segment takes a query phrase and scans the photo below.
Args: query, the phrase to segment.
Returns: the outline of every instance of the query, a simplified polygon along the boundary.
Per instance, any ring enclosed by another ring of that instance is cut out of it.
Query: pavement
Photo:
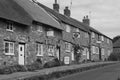
[[[119,63],[117,62],[91,62],[93,63],[88,63],[73,65],[69,65],[57,67],[42,69],[43,70],[38,70],[31,72],[18,72],[10,74],[4,75],[0,75],[0,80],[15,80],[27,78],[34,76],[38,76],[52,73],[53,72],[59,71],[70,70],[72,69],[85,67],[97,65],[102,64],[116,63]],[[78,80],[76,79],[69,79],[72,80]],[[65,80],[67,79],[62,79]],[[93,79],[88,79],[91,80]],[[110,79],[105,79],[108,80]]]
[[[96,69],[91,70],[78,73],[72,75],[66,76],[62,78],[56,80],[118,80],[119,77],[119,80],[120,80],[120,63],[118,63],[116,64],[107,66]]]

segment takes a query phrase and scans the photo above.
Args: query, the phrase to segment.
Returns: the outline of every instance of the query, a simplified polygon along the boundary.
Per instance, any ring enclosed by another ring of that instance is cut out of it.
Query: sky
[[[60,6],[60,13],[63,14],[63,9],[64,11],[65,6],[69,6],[70,8],[71,2],[72,1],[71,12],[71,17],[77,19],[77,20],[82,21],[83,17],[87,15],[89,16],[90,20],[90,26],[96,29],[107,36],[111,38],[116,37],[114,36],[120,35],[120,0],[63,0],[58,0],[58,2]],[[49,7],[49,8],[53,8],[53,4],[55,0],[36,0],[43,4]]]

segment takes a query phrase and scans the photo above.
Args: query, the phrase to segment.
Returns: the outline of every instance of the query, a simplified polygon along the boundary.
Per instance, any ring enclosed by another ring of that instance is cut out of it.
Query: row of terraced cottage
[[[108,57],[112,51],[112,40],[108,37],[93,28],[89,26],[90,22],[90,21],[87,15],[83,18],[83,22],[80,22],[70,17],[70,13],[71,13],[68,7],[67,6],[64,10],[64,15],[60,14],[59,11],[59,4],[57,4],[57,0],[55,0],[55,4],[53,4],[53,10],[49,8],[38,2],[37,2],[30,0],[0,0],[0,65],[12,65],[16,64],[23,65],[27,65],[32,63],[38,59],[40,59],[41,60],[43,64],[50,60],[54,58],[59,58],[57,59],[67,64],[75,63],[77,56],[81,56],[78,58],[79,62],[89,60],[99,61],[100,60],[107,60]]]

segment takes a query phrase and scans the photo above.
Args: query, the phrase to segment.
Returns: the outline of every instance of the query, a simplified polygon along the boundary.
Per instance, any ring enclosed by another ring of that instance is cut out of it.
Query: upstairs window
[[[71,52],[71,44],[67,42],[65,42],[65,51],[67,52]]]
[[[7,23],[7,25],[6,30],[11,31],[13,31],[13,23]]]
[[[47,32],[47,36],[50,37],[54,37],[54,30],[48,30]]]
[[[6,41],[4,42],[5,46],[5,54],[8,55],[14,55],[14,43],[12,42]]]
[[[66,30],[66,32],[69,32],[70,34],[71,30],[71,27],[70,26],[66,24],[65,26]]]
[[[95,38],[95,34],[96,33],[92,32],[91,37],[94,38]]]
[[[85,32],[85,38],[89,38],[89,34]]]
[[[39,32],[43,32],[43,29],[41,25],[38,25],[37,28],[38,33]]]
[[[101,36],[101,41],[104,41],[104,36]]]
[[[36,46],[37,56],[43,56],[43,44],[41,44],[37,43]]]
[[[110,42],[110,40],[108,38],[107,41],[108,45]]]

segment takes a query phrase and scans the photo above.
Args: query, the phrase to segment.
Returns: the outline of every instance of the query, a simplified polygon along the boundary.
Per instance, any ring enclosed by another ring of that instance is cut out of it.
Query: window
[[[96,54],[99,54],[99,49],[100,48],[96,47]]]
[[[96,33],[92,32],[92,36],[90,37],[95,38],[95,34]]]
[[[92,53],[95,54],[96,52],[96,47],[94,46],[92,46]]]
[[[101,36],[101,40],[104,41],[104,36]]]
[[[13,24],[12,23],[8,23],[7,26],[6,30],[11,31],[13,31]]]
[[[105,55],[105,51],[102,47],[101,51],[102,55]]]
[[[50,56],[54,56],[54,51],[55,47],[53,45],[49,45],[48,48],[48,55]]]
[[[71,32],[71,27],[69,25],[65,25],[66,29],[66,32]]]
[[[43,44],[41,44],[37,43],[36,47],[37,55],[38,56],[43,56]]]
[[[14,55],[14,43],[12,42],[5,41],[5,54],[8,55]]]
[[[65,51],[67,52],[71,52],[71,47],[70,43],[66,42],[65,43]]]
[[[107,39],[107,43],[109,44],[109,39]]]
[[[43,30],[41,25],[38,25],[37,27],[37,31],[40,32],[44,31]]]
[[[48,32],[47,30],[47,36],[48,36],[51,37],[49,36],[54,37],[54,31],[53,30],[49,30]]]
[[[85,33],[85,38],[89,38],[89,34],[87,33]]]
[[[83,55],[87,55],[87,48],[84,48],[83,53]]]

